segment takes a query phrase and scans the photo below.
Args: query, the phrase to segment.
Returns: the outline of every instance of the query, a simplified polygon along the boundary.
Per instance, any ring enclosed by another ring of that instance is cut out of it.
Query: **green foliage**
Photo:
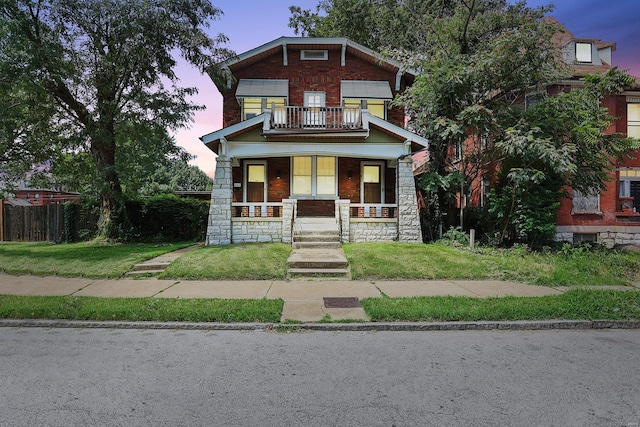
[[[202,322],[279,322],[284,301],[277,299],[270,300],[266,299],[255,300],[241,299],[174,299],[152,298],[106,298],[67,296],[24,296],[0,295],[0,318],[61,319],[111,321]]]
[[[65,202],[63,206],[64,214],[64,228],[65,242],[70,243],[75,240],[74,236],[76,217],[76,204],[72,202]]]
[[[470,242],[470,237],[463,231],[458,228],[451,227],[447,232],[443,234],[442,239],[439,240],[439,242],[446,245],[455,246],[469,246]]]
[[[126,205],[132,224],[131,240],[154,241],[203,241],[206,230],[209,208],[210,203],[188,198],[181,198],[171,194],[162,194],[145,199],[129,200]]]
[[[166,153],[176,144],[167,132],[189,125],[194,111],[202,108],[186,100],[197,89],[177,87],[174,55],[178,52],[191,64],[219,83],[224,73],[217,64],[232,53],[219,46],[227,40],[222,34],[212,38],[204,30],[222,13],[208,1],[191,2],[120,0],[56,0],[40,2],[0,0],[0,76],[0,100],[8,106],[7,121],[0,122],[0,136],[4,147],[16,145],[9,160],[14,161],[24,152],[36,159],[61,157],[70,153],[91,153],[83,158],[96,163],[82,172],[97,177],[101,206],[101,234],[115,238],[130,230],[123,207],[122,186],[119,174],[129,166],[130,158],[119,153],[123,146],[129,145],[129,152]],[[53,152],[44,152],[48,146]]]
[[[567,319],[586,320],[640,320],[640,291],[584,290],[575,289],[563,294],[533,298],[526,297],[475,298],[457,296],[439,297],[391,298],[368,298],[361,301],[367,315],[374,321],[481,321]]]
[[[421,31],[426,21],[423,18],[429,11],[441,7],[442,0],[381,0],[374,2],[370,0],[320,0],[314,11],[308,9],[304,10],[297,6],[290,6],[291,15],[288,26],[294,29],[295,34],[312,37],[345,37],[370,48],[378,50],[385,47],[398,48],[414,48],[421,43]]]

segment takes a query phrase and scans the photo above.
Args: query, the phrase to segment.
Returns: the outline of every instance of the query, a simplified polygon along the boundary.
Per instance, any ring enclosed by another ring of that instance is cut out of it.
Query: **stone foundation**
[[[233,218],[231,223],[232,243],[274,242],[283,242],[283,221],[279,218]]]
[[[574,234],[593,234],[597,235],[597,242],[602,244],[609,248],[612,248],[619,245],[635,245],[640,246],[640,227],[615,226],[605,227],[594,227],[582,226],[570,228],[568,227],[558,227],[556,234],[555,240],[559,241],[574,242]]]
[[[372,219],[351,219],[349,226],[349,242],[369,242],[392,241],[398,241],[398,233],[396,219]]]

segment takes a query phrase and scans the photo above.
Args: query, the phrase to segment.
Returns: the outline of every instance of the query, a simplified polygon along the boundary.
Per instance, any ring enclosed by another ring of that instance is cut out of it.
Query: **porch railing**
[[[252,203],[234,202],[232,205],[232,217],[237,218],[277,218],[283,216],[283,203],[270,202],[264,203]]]
[[[351,218],[396,218],[398,211],[398,205],[394,204],[372,204],[367,203],[363,204],[350,204],[350,214]]]
[[[288,106],[272,106],[270,128],[276,130],[314,129],[333,130],[350,130],[362,128],[362,120],[360,107],[310,107]]]

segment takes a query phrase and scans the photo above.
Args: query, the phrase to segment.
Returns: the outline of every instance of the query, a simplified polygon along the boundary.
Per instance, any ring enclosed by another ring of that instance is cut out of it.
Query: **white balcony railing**
[[[362,125],[361,112],[359,107],[307,107],[285,106],[272,106],[270,128],[276,130],[316,129],[329,130],[344,130],[361,129]]]

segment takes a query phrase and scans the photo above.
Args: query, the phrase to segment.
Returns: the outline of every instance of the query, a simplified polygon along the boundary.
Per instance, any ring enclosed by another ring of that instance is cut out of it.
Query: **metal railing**
[[[362,129],[362,120],[360,107],[309,107],[287,106],[272,106],[270,125],[271,129],[280,130],[305,129],[339,130]]]

